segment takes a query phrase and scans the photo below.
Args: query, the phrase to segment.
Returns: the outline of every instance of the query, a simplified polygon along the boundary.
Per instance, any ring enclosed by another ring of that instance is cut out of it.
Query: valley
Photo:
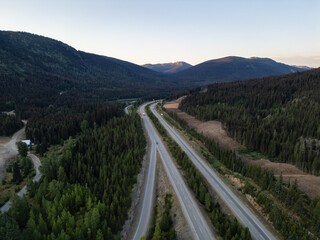
[[[267,57],[250,57],[228,56],[199,61],[195,64],[169,59],[153,64],[137,64],[115,58],[82,51],[61,41],[27,32],[0,30],[0,176],[2,193],[0,219],[0,239],[30,240],[81,239],[135,240],[236,239],[242,240],[261,239],[320,239],[320,227],[320,68],[299,67],[279,62]],[[23,139],[29,139],[34,145],[27,147],[19,142]],[[155,62],[148,59],[142,59],[146,62]],[[154,51],[162,50],[152,47]]]

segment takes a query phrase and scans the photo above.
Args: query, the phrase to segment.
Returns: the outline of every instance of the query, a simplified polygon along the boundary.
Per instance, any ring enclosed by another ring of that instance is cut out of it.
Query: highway
[[[34,167],[36,171],[36,174],[33,179],[33,182],[38,182],[41,178],[42,175],[39,169],[39,168],[41,165],[40,159],[36,156],[34,154],[30,154],[29,152],[28,157],[30,157],[33,162]],[[11,205],[11,202],[9,201],[7,201],[0,209],[2,213],[6,212],[10,209]],[[16,194],[20,197],[21,197],[27,193],[27,186],[25,186]]]
[[[145,188],[143,192],[143,201],[142,208],[140,213],[138,225],[136,229],[135,233],[132,239],[135,240],[140,240],[142,236],[147,236],[150,225],[152,216],[154,196],[155,190],[155,184],[156,162],[156,142],[152,139],[150,135],[150,131],[147,131],[149,136],[151,145],[151,149],[150,153],[148,157],[149,161],[149,165],[147,173],[147,178],[145,179],[146,185],[145,183]],[[150,121],[148,121],[148,118],[143,117],[144,125],[146,129],[152,128]],[[140,112],[144,110],[145,104],[140,107]],[[129,105],[126,109],[126,114],[127,113]]]
[[[251,234],[254,239],[269,239],[271,240],[276,239],[271,232],[266,229],[266,228],[259,220],[242,202],[229,188],[218,176],[214,170],[208,166],[206,162],[202,160],[196,152],[192,148],[163,118],[155,109],[156,104],[152,104],[150,108],[153,113],[158,119],[172,137],[179,145],[198,169],[208,182],[210,185],[217,193],[220,197],[227,205],[241,223],[245,226],[249,228]]]
[[[199,240],[206,239],[215,239],[197,204],[193,198],[188,188],[184,182],[179,172],[155,129],[151,122],[150,118],[146,115],[144,107],[148,104],[145,104],[140,107],[140,111],[145,124],[146,131],[147,131],[151,141],[156,143],[156,149],[159,154],[170,181],[177,196],[180,203],[181,208],[193,234],[194,238]]]

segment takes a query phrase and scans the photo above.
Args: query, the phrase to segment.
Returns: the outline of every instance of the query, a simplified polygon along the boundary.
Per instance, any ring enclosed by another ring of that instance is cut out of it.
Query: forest
[[[293,164],[306,172],[316,175],[320,175],[320,157],[319,153],[320,145],[320,124],[319,120],[320,112],[320,69],[312,70],[285,75],[238,82],[214,84],[209,86],[207,92],[203,93],[198,92],[190,95],[181,102],[180,109],[204,121],[211,120],[221,120],[229,134],[250,150],[259,151],[269,156],[271,160]]]
[[[41,171],[44,176],[39,183],[28,182],[27,186],[29,194],[21,198],[15,197],[11,208],[8,214],[0,214],[0,233],[1,239],[105,239],[120,239],[120,231],[127,217],[127,211],[131,204],[131,191],[136,181],[136,177],[141,167],[141,162],[144,155],[146,142],[144,136],[140,119],[137,114],[119,117],[118,112],[111,108],[106,108],[103,117],[108,116],[107,120],[99,125],[89,123],[84,125],[76,138],[70,138],[65,141],[61,152],[56,152],[43,158]]]
[[[21,120],[18,116],[14,115],[9,115],[0,113],[0,136],[9,136],[11,135],[18,130],[23,127],[23,124]]]
[[[36,144],[37,144],[36,152],[42,155],[51,144],[61,144],[71,136],[73,137],[78,133],[88,128],[93,128],[95,125],[100,126],[104,124],[113,117],[121,116],[123,114],[123,110],[118,105],[112,104],[108,105],[96,104],[71,104],[73,105],[56,107],[52,105],[46,108],[31,108],[24,111],[24,115],[29,119],[26,128],[26,137]]]

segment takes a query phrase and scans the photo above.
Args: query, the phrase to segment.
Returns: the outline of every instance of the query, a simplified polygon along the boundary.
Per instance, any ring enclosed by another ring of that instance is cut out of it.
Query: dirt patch
[[[168,102],[165,103],[164,106],[166,109],[178,109],[179,105],[181,102],[186,96],[182,96],[184,97],[181,97],[175,100]]]
[[[4,144],[8,143],[11,139],[10,137],[0,137],[0,144]]]
[[[235,177],[231,175],[226,175],[226,176],[232,184],[233,185],[237,188],[240,188],[244,186],[243,182],[242,184],[240,180],[240,179]]]
[[[180,103],[185,96],[184,97],[180,97],[179,99],[173,101],[167,102],[164,106],[167,110],[175,113],[182,119],[183,119],[187,122],[190,127],[194,128],[197,132],[214,140],[219,143],[222,148],[233,149],[231,150],[241,147],[241,145],[230,137],[229,137],[227,133],[223,128],[222,123],[218,121],[211,121],[203,122],[188,114],[178,109]]]
[[[308,174],[299,169],[295,166],[290,164],[284,163],[277,163],[264,159],[259,159],[261,160],[252,161],[250,164],[258,165],[266,169],[270,169],[274,172],[275,176],[280,176],[281,172],[285,182],[289,182],[288,181],[292,182],[296,179],[297,179],[299,188],[306,193],[311,197],[320,196],[320,177]]]

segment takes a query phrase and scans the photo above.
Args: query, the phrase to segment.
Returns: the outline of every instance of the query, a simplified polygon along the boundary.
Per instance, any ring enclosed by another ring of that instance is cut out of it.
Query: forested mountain
[[[41,106],[48,106],[48,103],[60,103],[73,99],[80,100],[99,101],[107,99],[115,99],[127,97],[158,96],[174,89],[175,84],[164,78],[161,74],[134,64],[120,60],[79,51],[61,42],[48,38],[28,33],[18,32],[0,31],[0,109],[8,109],[12,110],[15,106],[23,104]]]
[[[302,70],[298,68],[278,63],[270,59],[248,59],[236,57],[230,57],[208,61],[193,67],[183,62],[142,67],[131,63],[108,57],[83,52],[75,49],[59,41],[29,33],[21,32],[0,31],[0,110],[12,110],[22,106],[46,107],[50,104],[60,105],[69,102],[101,102],[115,99],[135,97],[160,98],[169,95],[174,92],[181,91],[194,87],[203,86],[216,82],[240,80],[265,76],[276,75]],[[153,68],[155,71],[146,68]]]
[[[320,69],[309,70],[281,76],[228,83],[218,83],[209,86],[206,93],[197,92],[190,95],[182,101],[180,108],[202,120],[208,120],[217,119],[222,121],[231,135],[250,149],[261,151],[277,161],[291,163],[296,165],[301,169],[305,171],[316,175],[320,175]]]
[[[179,61],[181,62],[168,63],[158,64],[148,64],[142,65],[143,67],[154,70],[155,71],[163,73],[168,73],[168,74],[172,73],[176,73],[187,69],[193,66],[183,61]]]
[[[268,76],[285,74],[298,71],[303,71],[299,68],[295,67],[276,62],[274,60],[266,58],[246,58],[230,56],[224,58],[206,61],[181,72],[177,73],[172,76],[185,82],[192,82],[202,86],[216,82],[226,82],[250,79]]]

